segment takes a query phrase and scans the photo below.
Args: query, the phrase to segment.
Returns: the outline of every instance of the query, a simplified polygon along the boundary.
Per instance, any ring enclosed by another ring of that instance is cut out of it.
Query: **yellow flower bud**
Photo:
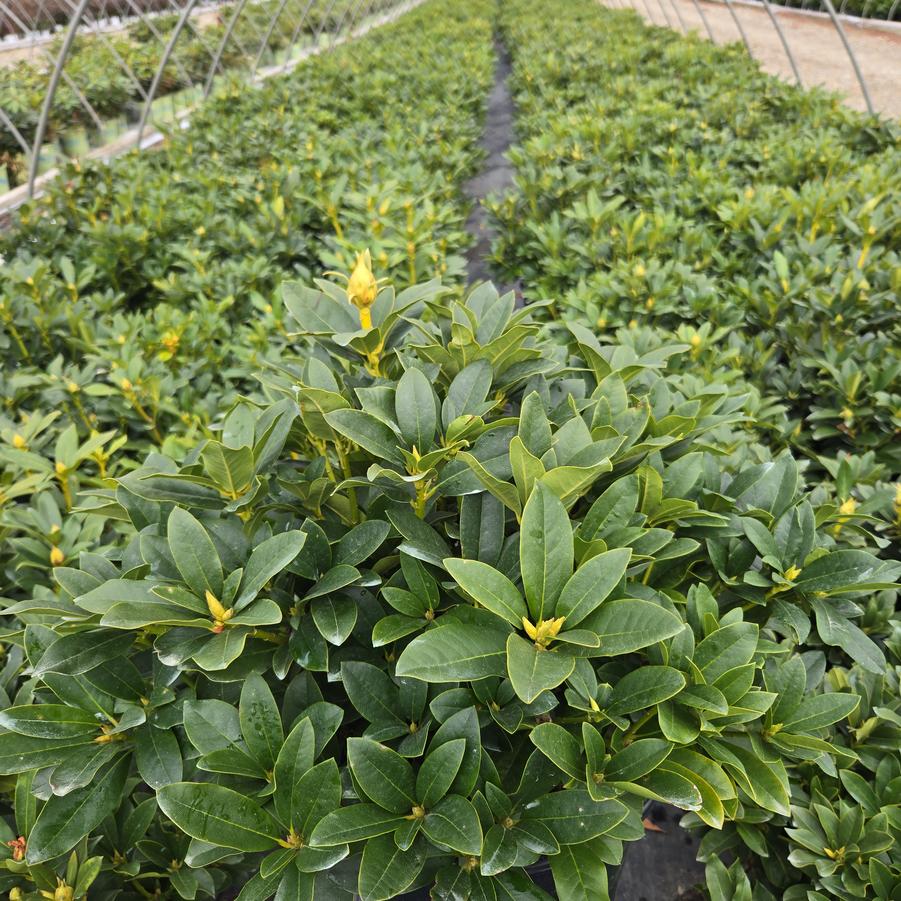
[[[792,566],[787,570],[783,573],[784,578],[789,581],[795,581],[801,573],[802,569],[796,566]]]
[[[640,263],[634,267],[633,273],[636,277],[641,278],[646,275],[646,270],[644,266]]]
[[[744,191],[744,196],[746,200],[750,200],[754,198],[755,192],[753,188],[749,187]]]
[[[217,625],[222,625],[234,616],[234,610],[230,609],[226,609],[210,590],[205,591],[205,598],[211,617],[216,621]]]
[[[850,515],[854,513],[858,505],[856,500],[852,497],[850,497],[842,503],[839,508],[839,513],[845,515]]]
[[[20,434],[16,433],[12,439],[12,444],[14,448],[19,449],[27,449],[27,444],[24,438]]]
[[[66,465],[61,461],[56,461],[55,466],[55,471],[57,475],[61,476],[65,474],[67,470]]]
[[[69,380],[66,386],[68,391],[73,394],[77,393],[80,389],[79,385],[75,381]]]
[[[127,378],[123,378],[120,382],[120,386],[122,390],[127,392],[133,390],[133,383]]]
[[[372,271],[371,257],[368,249],[357,255],[356,263],[347,284],[347,296],[350,303],[362,310],[369,307],[375,302],[378,291],[377,281]]]
[[[690,341],[691,347],[695,349],[699,348],[702,342],[701,335],[695,334],[691,337]]]
[[[53,547],[51,550],[49,559],[52,566],[56,567],[62,565],[65,560],[65,554],[59,547]]]

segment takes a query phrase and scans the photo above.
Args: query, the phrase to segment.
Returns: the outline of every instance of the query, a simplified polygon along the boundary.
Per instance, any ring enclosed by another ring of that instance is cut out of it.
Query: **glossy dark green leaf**
[[[450,789],[459,771],[466,748],[466,740],[461,738],[449,741],[435,748],[425,759],[420,767],[416,781],[416,795],[420,805],[430,810]]]
[[[97,775],[91,783],[62,796],[51,796],[42,809],[28,838],[26,860],[31,865],[45,862],[68,852],[85,836],[91,833],[103,820],[117,809],[122,801],[123,791],[130,764],[129,756],[124,756]]]
[[[241,731],[249,752],[267,772],[272,769],[284,741],[284,734],[279,709],[265,680],[258,673],[252,673],[246,680],[242,688],[239,709],[239,716]]]
[[[167,532],[170,552],[181,575],[188,587],[198,596],[203,597],[206,591],[210,591],[218,600],[221,596],[223,580],[222,564],[215,546],[207,531],[193,515],[181,507],[174,507],[168,519]]]
[[[594,556],[576,570],[564,586],[556,605],[554,616],[565,617],[565,625],[568,630],[582,622],[602,604],[621,581],[628,566],[631,555],[631,548],[618,548]]]
[[[348,762],[358,783],[369,799],[386,810],[396,814],[408,814],[416,803],[416,778],[408,761],[386,746],[369,739],[353,737],[347,741]]]
[[[572,527],[567,513],[562,503],[549,489],[539,482],[535,486],[523,510],[520,537],[520,562],[524,591],[533,622],[550,618],[563,588],[572,574],[574,553]]]
[[[176,783],[163,787],[156,795],[161,810],[186,834],[211,844],[235,849],[243,852],[268,851],[276,847],[278,839],[283,838],[281,827],[265,810],[247,796],[226,787],[209,783]]]
[[[309,718],[302,718],[292,729],[278,753],[273,770],[275,812],[282,822],[290,827],[295,821],[295,813],[298,809],[301,801],[297,793],[301,778],[313,765],[315,754],[315,738],[313,726]]]
[[[310,844],[317,847],[325,847],[360,841],[381,835],[391,833],[408,821],[403,816],[389,812],[375,804],[361,803],[340,808],[328,814],[315,826],[310,837]]]
[[[479,604],[517,628],[521,628],[523,618],[527,616],[528,610],[520,592],[507,577],[492,567],[479,561],[448,558],[444,560],[444,567],[463,591]]]
[[[619,716],[650,708],[676,695],[686,684],[685,678],[678,670],[665,666],[644,666],[631,671],[615,684],[605,711],[609,716]]]
[[[151,788],[158,790],[164,786],[181,780],[183,775],[183,766],[181,750],[174,732],[145,725],[135,732],[136,743],[135,758],[138,771],[142,778]]]
[[[361,901],[386,901],[398,895],[414,881],[421,871],[425,863],[427,845],[420,840],[414,842],[410,849],[404,851],[398,848],[391,834],[373,838],[366,842],[360,866],[358,888]]]
[[[448,795],[436,804],[431,810],[427,810],[423,823],[422,830],[429,839],[440,847],[445,847],[464,855],[480,856],[482,844],[482,830],[477,812],[469,801],[458,795]]]
[[[406,647],[397,661],[396,672],[398,676],[408,676],[428,682],[441,682],[475,680],[506,674],[506,651],[505,644],[508,633],[506,628],[491,629],[483,626],[459,622],[450,622],[433,628],[418,636]]]
[[[507,640],[507,666],[510,680],[518,697],[525,703],[532,703],[542,692],[556,687],[567,679],[575,667],[575,658],[554,650],[539,649],[531,642],[519,635],[511,634]]]

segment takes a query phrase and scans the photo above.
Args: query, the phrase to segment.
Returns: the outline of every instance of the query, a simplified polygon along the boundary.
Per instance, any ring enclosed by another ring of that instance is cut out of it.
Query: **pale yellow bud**
[[[360,309],[368,308],[375,302],[378,291],[377,281],[372,271],[371,257],[368,249],[358,255],[355,266],[348,281],[347,288],[347,295],[349,302]]]
[[[16,433],[13,437],[12,442],[13,447],[17,449],[27,449],[27,444],[24,438],[20,434]]]
[[[51,550],[49,559],[52,566],[56,567],[62,565],[65,560],[65,554],[59,547],[53,547]]]

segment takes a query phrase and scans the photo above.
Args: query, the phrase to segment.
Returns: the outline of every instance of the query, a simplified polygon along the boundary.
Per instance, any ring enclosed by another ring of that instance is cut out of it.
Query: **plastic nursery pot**
[[[90,136],[90,142],[93,147],[102,147],[114,141],[126,128],[126,120],[122,117],[118,117],[104,122],[102,128],[93,131]]]
[[[43,174],[55,167],[60,161],[60,152],[58,147],[53,143],[47,143],[41,146],[39,153],[37,171],[38,174]]]
[[[77,158],[86,154],[89,149],[89,143],[88,132],[86,128],[82,126],[78,126],[67,130],[60,135],[59,144],[66,157],[73,158]]]

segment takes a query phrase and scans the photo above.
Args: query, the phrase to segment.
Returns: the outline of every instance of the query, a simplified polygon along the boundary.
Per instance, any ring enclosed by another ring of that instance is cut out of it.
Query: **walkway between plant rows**
[[[677,824],[683,812],[667,805],[653,803],[648,814],[648,822],[653,824],[642,841],[629,843],[615,892],[615,901],[675,901],[692,897],[687,893],[704,880],[704,867],[696,862],[697,837],[682,830]],[[510,60],[506,48],[498,41],[496,45],[497,60],[494,84],[487,103],[485,123],[481,144],[487,155],[482,169],[466,186],[466,194],[474,204],[466,226],[477,242],[467,252],[467,274],[470,283],[493,280],[502,293],[518,286],[500,284],[494,279],[489,257],[494,234],[488,213],[481,202],[488,196],[512,188],[514,168],[505,155],[513,140],[515,111],[507,81],[510,71]],[[517,303],[523,303],[521,291],[517,290]]]

